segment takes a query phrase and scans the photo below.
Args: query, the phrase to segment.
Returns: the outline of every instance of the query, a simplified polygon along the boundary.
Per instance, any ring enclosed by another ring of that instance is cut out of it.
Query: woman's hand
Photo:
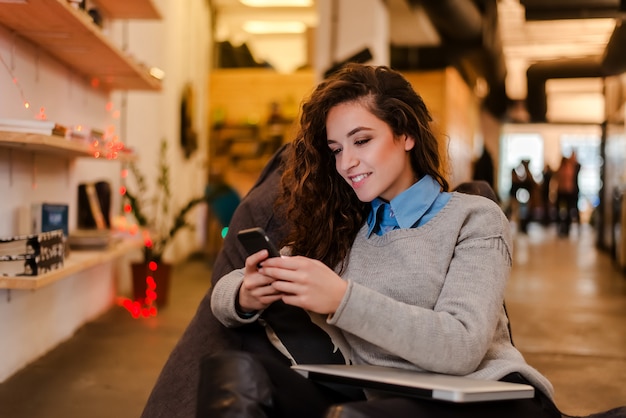
[[[293,257],[269,258],[263,262],[260,271],[265,277],[272,277],[271,287],[280,295],[284,303],[322,314],[331,314],[335,312],[342,300],[348,284],[338,276],[335,272],[320,261],[300,256]]]
[[[243,283],[240,288],[238,297],[239,307],[243,312],[250,312],[264,309],[272,303],[281,299],[282,295],[275,289],[271,285],[274,280],[272,277],[265,275],[259,271],[258,265],[264,260],[268,259],[268,250],[263,250],[248,256],[245,263]]]

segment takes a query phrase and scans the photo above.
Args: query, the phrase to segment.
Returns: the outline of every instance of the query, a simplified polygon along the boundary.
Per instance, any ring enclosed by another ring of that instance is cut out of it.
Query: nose
[[[344,148],[338,158],[337,163],[338,169],[345,172],[354,167],[357,166],[359,161],[355,153],[348,149]]]

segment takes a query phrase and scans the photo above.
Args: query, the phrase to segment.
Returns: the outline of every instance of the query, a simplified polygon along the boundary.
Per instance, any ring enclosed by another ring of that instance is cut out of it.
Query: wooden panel
[[[209,79],[209,119],[212,127],[217,129],[211,129],[208,159],[211,165],[211,176],[222,176],[228,179],[232,172],[245,173],[255,179],[277,146],[276,139],[275,125],[267,125],[272,103],[277,103],[285,120],[281,127],[280,142],[287,142],[291,140],[301,102],[313,90],[315,77],[312,71],[300,71],[290,74],[282,74],[270,69],[262,68],[249,68],[245,69],[217,69],[210,72]],[[245,194],[246,190],[240,190]]]
[[[161,15],[151,0],[97,0],[96,2],[100,9],[104,15],[114,19],[161,19]]]
[[[445,89],[445,72],[441,71],[413,71],[402,73],[411,84],[416,92],[422,97],[434,120],[437,125],[445,125],[445,99],[444,95]]]
[[[449,153],[451,168],[451,175],[450,180],[453,187],[461,182],[471,180],[473,175],[474,147],[474,140],[479,129],[479,104],[478,100],[456,69],[449,67],[446,71],[446,132],[449,137]]]
[[[290,74],[280,74],[275,71],[266,69],[229,69],[227,70],[213,70],[210,75],[210,83],[209,90],[212,121],[217,111],[223,114],[226,122],[230,124],[251,123],[264,123],[269,115],[271,101],[279,103],[284,116],[288,118],[296,118],[302,100],[314,89],[314,74],[310,71],[303,71]]]
[[[445,96],[446,104],[446,123],[448,134],[456,140],[463,141],[468,147],[472,148],[475,135],[478,128],[478,113],[479,105],[478,100],[456,69],[449,67],[446,71],[446,92]]]
[[[214,123],[217,119],[222,123],[234,125],[259,124],[263,125],[268,115],[270,102],[275,101],[282,105],[285,115],[294,118],[298,116],[299,107],[302,101],[313,89],[315,85],[313,72],[299,72],[287,75],[264,69],[230,69],[213,71],[210,76],[210,99],[211,119]],[[404,72],[402,73],[422,97],[433,118],[433,127],[440,143],[440,149],[444,159],[442,163],[450,181],[453,180],[452,166],[456,164],[455,172],[464,178],[470,170],[472,143],[477,128],[477,104],[472,92],[454,69],[444,69],[435,71]],[[220,137],[214,132],[212,149],[219,149],[214,142]],[[214,155],[208,158],[215,161]],[[286,109],[284,103],[290,103]]]
[[[447,134],[446,105],[445,91],[446,81],[446,77],[445,70],[442,71],[436,70],[434,71],[425,71],[405,72],[403,74],[422,98],[430,112],[433,119],[432,127],[439,141],[439,149],[444,158],[442,162],[442,168],[449,179],[450,175],[449,162],[446,157],[448,153],[448,145],[449,139]]]
[[[471,171],[473,140],[478,129],[478,106],[475,96],[454,68],[447,68],[442,70],[419,72],[407,72],[403,74],[422,97],[434,120],[434,128],[440,143],[440,151],[444,157],[443,166],[446,172],[448,180],[455,184],[460,180],[466,180]]]
[[[150,76],[148,68],[136,62],[116,47],[105,37],[87,14],[68,5],[65,0],[29,0],[27,4],[17,3],[0,3],[0,23],[18,34],[40,46],[57,59],[75,70],[94,84],[106,89],[159,90],[161,86],[160,81]]]

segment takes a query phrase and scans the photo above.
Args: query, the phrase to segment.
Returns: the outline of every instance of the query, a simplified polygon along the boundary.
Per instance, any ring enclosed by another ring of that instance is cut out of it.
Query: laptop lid
[[[461,403],[472,402],[533,398],[535,389],[529,385],[497,381],[481,380],[458,376],[414,371],[380,366],[364,365],[308,364],[299,364],[291,367],[307,378],[321,382],[341,384],[388,392],[394,394]]]

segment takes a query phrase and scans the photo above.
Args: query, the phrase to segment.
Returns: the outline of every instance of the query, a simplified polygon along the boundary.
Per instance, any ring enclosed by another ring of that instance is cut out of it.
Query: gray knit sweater
[[[553,390],[549,381],[527,363],[519,351],[512,345],[507,325],[508,321],[503,305],[504,293],[511,266],[511,238],[509,222],[498,205],[484,197],[454,193],[449,202],[435,217],[421,227],[390,231],[381,236],[374,234],[366,237],[367,225],[363,227],[356,238],[349,256],[347,268],[341,277],[349,282],[346,294],[334,315],[327,317],[311,314],[312,320],[328,332],[348,361],[357,364],[371,364],[497,380],[512,372],[520,372],[536,387],[551,397]],[[227,327],[243,325],[259,318],[241,319],[234,309],[234,301],[243,278],[243,270],[236,270],[223,277],[213,288],[211,304],[215,316]],[[284,352],[275,335],[268,329],[270,339]]]

